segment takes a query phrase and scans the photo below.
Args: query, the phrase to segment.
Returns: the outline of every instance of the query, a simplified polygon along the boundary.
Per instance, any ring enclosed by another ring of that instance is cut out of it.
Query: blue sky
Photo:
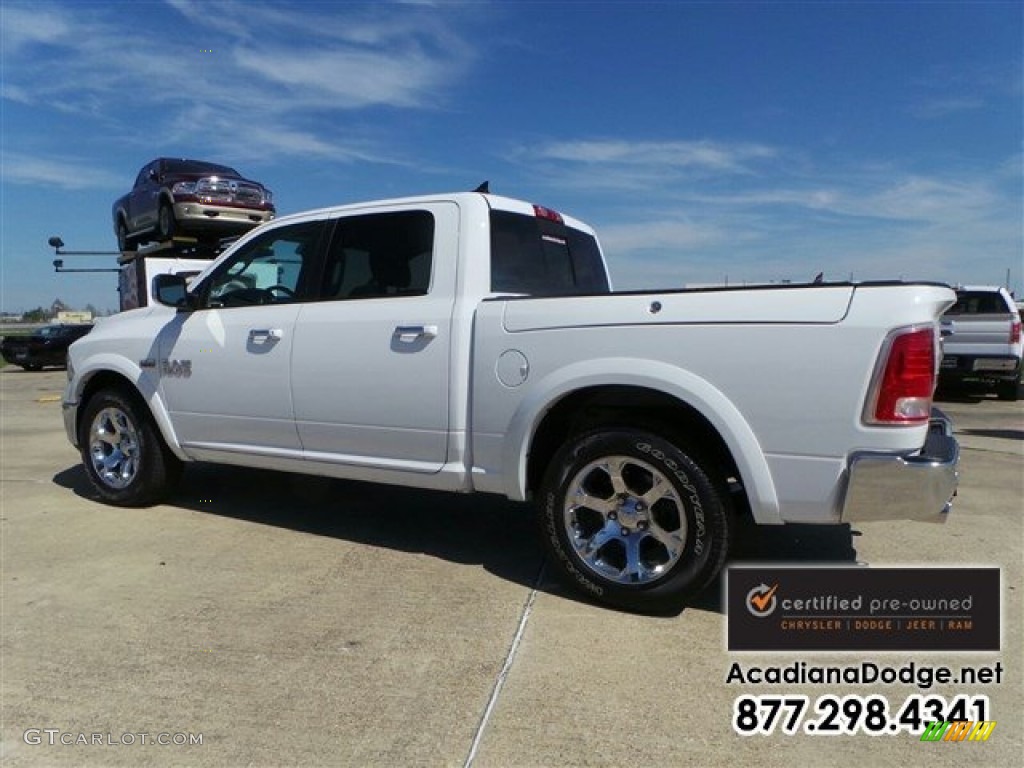
[[[280,214],[365,199],[470,189],[489,178],[492,190],[570,212],[597,227],[618,288],[666,287],[721,281],[809,280],[820,270],[831,280],[900,278],[1000,285],[1010,268],[1011,287],[1022,290],[1022,15],[1019,2],[910,3],[380,2],[18,2],[0,0],[2,115],[0,201],[0,310],[25,310],[59,298],[75,306],[117,307],[115,275],[54,274],[46,239],[59,233],[71,250],[113,248],[110,206],[152,157],[179,156],[223,162],[272,187]],[[114,266],[114,257],[67,257],[67,267]]]

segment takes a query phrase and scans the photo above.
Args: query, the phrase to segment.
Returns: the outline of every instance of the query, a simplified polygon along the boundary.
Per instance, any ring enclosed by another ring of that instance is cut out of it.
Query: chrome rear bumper
[[[867,453],[855,455],[850,462],[848,486],[842,512],[842,522],[888,520],[909,520],[945,523],[957,490],[958,477],[959,445],[954,436],[952,422],[938,409],[933,408],[926,442],[920,453],[908,456]]]

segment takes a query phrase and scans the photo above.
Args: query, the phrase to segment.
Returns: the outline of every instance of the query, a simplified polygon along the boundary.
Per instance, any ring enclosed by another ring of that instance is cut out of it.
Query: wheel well
[[[527,469],[527,491],[532,496],[539,488],[547,468],[558,449],[574,436],[602,426],[617,426],[643,428],[671,441],[701,461],[714,482],[728,486],[730,491],[740,488],[740,477],[733,457],[722,437],[706,418],[692,406],[672,396],[656,390],[630,386],[602,386],[578,390],[565,396],[548,411],[534,435],[530,448]]]
[[[82,415],[89,400],[99,391],[106,389],[116,389],[131,399],[148,413],[148,406],[136,388],[129,379],[121,374],[111,371],[100,371],[90,377],[83,388],[79,401],[77,412],[76,435],[80,430]]]

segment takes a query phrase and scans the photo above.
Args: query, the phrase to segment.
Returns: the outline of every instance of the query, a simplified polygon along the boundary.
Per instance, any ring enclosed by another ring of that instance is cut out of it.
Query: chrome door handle
[[[395,334],[400,342],[405,343],[411,343],[421,338],[429,339],[437,336],[438,328],[436,325],[413,325],[409,326],[400,326],[395,328]]]
[[[264,344],[273,341],[277,341],[284,337],[282,329],[251,329],[249,332],[249,340],[255,344]]]

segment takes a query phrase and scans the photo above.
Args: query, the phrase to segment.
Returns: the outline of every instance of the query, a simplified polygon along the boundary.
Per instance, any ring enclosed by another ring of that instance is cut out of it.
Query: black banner
[[[732,651],[864,651],[910,650],[921,651],[996,651],[1000,649],[1000,572],[998,568],[879,568],[738,566],[727,569],[726,602],[728,617],[728,648]]]

